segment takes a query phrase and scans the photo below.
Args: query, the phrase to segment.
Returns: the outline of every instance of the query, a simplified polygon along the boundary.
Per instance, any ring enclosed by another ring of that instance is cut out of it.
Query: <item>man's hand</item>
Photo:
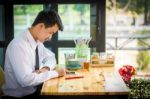
[[[58,72],[58,76],[61,77],[65,75],[66,73],[64,68],[61,68],[56,70]]]
[[[66,68],[59,68],[55,71],[58,73],[58,77],[61,77],[65,75],[66,74],[65,69]],[[40,69],[35,71],[38,75],[39,74],[45,72],[50,71],[50,68],[48,67],[44,67]]]
[[[50,71],[50,68],[48,67],[44,67],[40,69],[35,71],[38,75],[39,74],[45,72]]]

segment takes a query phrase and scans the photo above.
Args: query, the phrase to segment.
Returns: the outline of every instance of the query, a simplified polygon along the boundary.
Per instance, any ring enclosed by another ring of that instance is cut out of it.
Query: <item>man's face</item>
[[[51,39],[52,35],[58,31],[58,29],[59,29],[57,24],[56,24],[51,27],[45,28],[45,26],[41,27],[41,28],[37,36],[38,40],[41,42],[43,42]]]

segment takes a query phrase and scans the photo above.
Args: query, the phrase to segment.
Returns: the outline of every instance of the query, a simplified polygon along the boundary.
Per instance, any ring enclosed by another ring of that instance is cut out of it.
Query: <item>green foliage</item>
[[[149,30],[145,29],[141,30],[143,31],[137,31],[138,34],[148,34],[149,32]]]
[[[58,7],[60,15],[61,14],[65,14],[66,10],[67,12],[68,6],[69,5],[59,5]]]
[[[131,13],[133,18],[137,15],[144,14],[144,23],[142,24],[147,25],[148,25],[150,21],[150,0],[107,0],[107,6],[106,4],[107,10],[110,10],[116,8],[114,9],[119,10],[121,9],[122,11]]]
[[[139,66],[138,65],[138,69],[141,69],[142,70],[146,68],[149,64],[150,60],[150,56],[148,51],[140,51],[137,56],[137,62]]]
[[[90,6],[89,6],[85,4],[84,5],[82,4],[78,4],[74,6],[74,10],[76,10],[82,13],[86,12],[86,11],[90,10]]]
[[[31,14],[34,14],[32,15],[36,14],[43,9],[43,6],[41,5],[15,5],[14,8],[14,14],[17,15]]]
[[[63,22],[65,22],[65,24],[70,24],[71,22],[75,22],[76,25],[83,25],[88,24],[91,22],[86,20],[90,19],[90,4],[71,4],[67,5],[65,4],[61,4],[58,6],[58,10],[60,14],[63,19]],[[72,21],[67,19],[71,17],[73,20]]]
[[[80,19],[80,24],[86,24],[85,20],[83,19],[85,14],[85,12],[90,11],[90,6],[85,4],[84,5],[82,4],[78,4],[74,6],[73,9],[79,12],[80,12],[80,17],[81,21]]]
[[[130,97],[128,98],[142,99],[140,98],[145,99],[146,99],[150,98],[150,89],[149,91],[150,87],[150,79],[144,79],[140,78],[138,79],[136,78],[132,80],[129,85],[130,91]]]
[[[142,69],[144,69],[149,65],[150,61],[149,62],[150,56],[149,51],[139,51],[137,57],[138,69],[144,70]],[[143,30],[139,32],[136,33],[141,34],[148,34],[149,33],[148,30]],[[138,46],[145,46],[145,43],[144,43],[139,40],[138,41]]]
[[[117,8],[119,8],[123,9],[127,4],[129,1],[128,11],[135,12],[139,14],[142,13],[144,13],[144,11],[146,4],[150,5],[150,1],[148,0],[117,0]],[[148,6],[148,10],[150,7],[150,6]]]

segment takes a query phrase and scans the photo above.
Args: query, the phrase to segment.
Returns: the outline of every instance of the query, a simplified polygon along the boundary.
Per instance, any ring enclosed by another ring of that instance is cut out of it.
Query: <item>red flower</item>
[[[135,68],[133,66],[129,65],[123,65],[123,67],[119,69],[119,73],[122,77],[125,82],[128,83],[130,82],[132,75],[136,74],[135,73]]]

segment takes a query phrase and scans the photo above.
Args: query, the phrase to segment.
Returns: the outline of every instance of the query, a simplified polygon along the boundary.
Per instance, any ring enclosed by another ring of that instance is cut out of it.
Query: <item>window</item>
[[[4,41],[5,40],[5,36],[4,25],[4,6],[0,5],[0,41]]]
[[[48,47],[52,46],[51,47],[52,51],[55,53],[56,57],[58,60],[58,64],[64,64],[64,53],[70,53],[75,52],[75,46],[74,39],[77,39],[78,37],[91,38],[91,40],[89,44],[88,55],[88,59],[90,59],[90,54],[91,54],[95,51],[99,51],[97,52],[103,51],[104,53],[105,49],[105,7],[105,1],[101,1],[81,2],[83,3],[79,2],[75,1],[77,2],[67,2],[67,5],[65,2],[50,4],[45,7],[48,11],[48,9],[53,9],[57,11],[58,11],[64,25],[64,31],[62,32],[59,31],[58,33],[54,35],[51,41],[45,42],[45,45]],[[79,9],[83,8],[83,11],[79,10]]]
[[[15,5],[13,6],[14,12],[14,36],[17,37],[20,33],[24,32],[27,28],[31,26],[33,22],[39,11],[41,11],[43,9],[43,5]]]
[[[149,42],[150,38],[150,19],[149,21],[150,13],[150,6],[147,6],[150,4],[149,0],[136,0],[138,1],[131,0],[131,2],[128,0],[123,0],[125,1],[119,0],[118,0],[111,2],[107,0],[106,17],[106,46],[107,52],[114,52],[116,55],[116,67],[119,67],[127,64],[135,66],[138,70],[140,70],[144,72],[149,72],[150,64],[150,60],[149,62],[150,56],[150,46]],[[138,4],[138,8],[137,6]]]
[[[16,37],[26,29],[31,26],[32,23],[38,12],[43,9],[46,10],[55,9],[61,16],[64,21],[66,20],[65,26],[69,28],[65,28],[65,32],[59,33],[54,35],[51,41],[47,42],[44,43],[47,48],[55,53],[57,61],[59,58],[59,53],[62,53],[68,49],[70,50],[68,51],[74,50],[75,46],[73,37],[75,38],[81,36],[87,37],[87,38],[91,37],[91,41],[89,43],[89,56],[94,51],[105,51],[105,4],[106,0],[82,0],[84,1],[78,0],[73,0],[69,1],[65,0],[57,1],[43,1],[39,0],[33,1],[27,1],[29,0],[23,1],[15,0],[12,2],[9,1],[5,4],[4,2],[0,2],[0,31],[0,43],[1,53],[5,53],[5,50],[10,41],[15,37]],[[68,20],[64,18],[65,14],[70,14],[62,11],[66,11],[67,10],[73,10],[72,14],[76,15],[71,18]],[[83,9],[79,10],[82,5]],[[68,35],[64,35],[69,31]],[[64,7],[67,6],[66,8]],[[75,18],[77,17],[78,19]],[[80,35],[75,35],[78,34]]]
[[[0,66],[2,66],[3,68],[4,64],[4,54],[5,56],[4,51],[5,53],[4,48],[0,48],[0,57],[1,55],[0,62]]]
[[[4,23],[4,6],[2,5],[0,5],[0,57],[1,55],[0,62],[0,66],[3,66],[4,64],[4,47],[3,43],[5,42],[5,36]]]
[[[63,32],[59,32],[58,36],[58,40],[75,40],[73,39],[81,37],[90,38],[90,4],[59,4],[58,7],[58,12],[60,15],[62,19],[64,26],[64,30]]]
[[[70,2],[63,1],[55,3],[53,2],[47,2],[47,4],[44,4],[44,2],[40,3],[40,1],[36,0],[38,1],[34,2],[21,3],[18,1],[13,4],[13,12],[14,18],[13,16],[14,23],[14,27],[13,25],[14,31],[14,37],[16,37],[28,27],[30,27],[34,19],[39,11],[43,9],[46,10],[54,9],[54,10],[58,11],[59,15],[60,15],[63,22],[64,26],[65,27],[63,32],[59,32],[53,36],[52,40],[44,43],[47,48],[55,53],[56,58],[58,61],[58,63],[62,64],[65,62],[63,61],[62,60],[63,54],[68,51],[70,52],[75,51],[75,46],[74,39],[79,37],[90,38],[92,39],[89,43],[88,53],[88,57],[90,60],[90,54],[92,54],[94,50],[95,51],[105,51],[105,5],[105,1],[99,1],[91,0],[82,2],[79,0],[68,1]],[[62,62],[59,61],[60,59]]]
[[[87,53],[88,55],[88,59],[90,59],[90,54],[94,53],[92,52],[94,51],[100,51],[100,48],[98,47],[103,46],[101,49],[101,50],[105,50],[104,43],[105,43],[104,41],[105,39],[98,34],[104,35],[105,31],[102,33],[98,33],[102,31],[99,31],[97,30],[100,24],[99,21],[101,22],[101,20],[99,17],[103,18],[98,8],[102,8],[104,6],[98,5],[95,3],[84,3],[82,4],[78,3],[73,4],[59,4],[48,6],[50,7],[52,7],[48,9],[52,9],[52,8],[57,9],[60,16],[64,25],[64,31],[62,32],[59,31],[53,38],[51,42],[55,42],[53,43],[51,43],[52,44],[53,48],[52,49],[56,54],[57,59],[58,57],[58,63],[60,64],[64,64],[64,53],[73,52],[75,52],[75,46],[76,46],[74,42],[75,39],[83,37],[88,39],[91,38],[90,45],[89,43],[89,48]],[[50,43],[46,43],[48,47],[50,44]],[[101,43],[97,43],[100,41],[101,41]],[[102,25],[101,29],[103,27]],[[102,38],[104,39],[99,39]],[[82,7],[82,11],[81,9]],[[95,49],[96,47],[96,50]]]
[[[58,7],[58,12],[60,15],[64,26],[64,30],[63,32],[59,32],[58,35],[58,39],[59,41],[64,40],[71,40],[75,41],[74,40],[82,37],[85,38],[90,39],[90,4],[59,4]],[[75,49],[74,47],[70,48],[70,47],[65,48],[62,47],[58,48],[59,65],[60,64],[64,64],[65,62],[63,61],[66,61],[61,59],[65,59],[64,57],[64,53],[66,53],[70,52],[75,53]],[[88,56],[90,56],[90,49],[89,47],[88,53],[89,51]],[[82,7],[82,11],[81,9]]]

